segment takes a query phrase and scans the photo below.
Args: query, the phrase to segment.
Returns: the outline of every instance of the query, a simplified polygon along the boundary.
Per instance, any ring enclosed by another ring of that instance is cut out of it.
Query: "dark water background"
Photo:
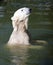
[[[0,65],[53,65],[53,0],[18,0],[20,1],[16,0],[1,0],[0,3]],[[10,19],[14,12],[19,8],[23,7],[28,7],[32,9],[32,12],[29,18],[29,32],[31,33],[32,39],[34,42],[31,43],[36,45],[32,45],[28,47],[14,47],[10,49],[8,49],[4,46],[6,45],[12,31],[12,28],[11,19]],[[36,40],[40,40],[43,41],[41,40],[45,41],[44,43],[42,42],[36,42]]]

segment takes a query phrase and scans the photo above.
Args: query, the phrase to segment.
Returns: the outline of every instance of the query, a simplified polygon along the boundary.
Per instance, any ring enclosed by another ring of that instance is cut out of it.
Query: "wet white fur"
[[[13,16],[14,17],[11,17],[13,27],[13,31],[8,42],[8,45],[19,45],[17,44],[29,45],[29,37],[26,31],[28,28],[28,18],[30,14],[29,8],[23,7],[25,8],[21,8],[16,11]]]

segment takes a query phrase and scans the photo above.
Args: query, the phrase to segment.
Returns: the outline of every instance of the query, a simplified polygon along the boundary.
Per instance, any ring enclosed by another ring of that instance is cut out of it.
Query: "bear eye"
[[[20,10],[23,11],[23,10],[24,9]]]

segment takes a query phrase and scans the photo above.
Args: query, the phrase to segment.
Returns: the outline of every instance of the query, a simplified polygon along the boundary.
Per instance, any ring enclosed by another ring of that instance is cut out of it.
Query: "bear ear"
[[[18,19],[18,17],[14,16],[12,17],[11,18],[12,21],[17,21]]]
[[[11,20],[13,20],[13,17],[11,17]]]

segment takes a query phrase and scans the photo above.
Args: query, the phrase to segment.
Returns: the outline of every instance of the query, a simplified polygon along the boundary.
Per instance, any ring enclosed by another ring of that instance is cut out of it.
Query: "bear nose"
[[[31,14],[32,9],[30,8],[29,10]]]

